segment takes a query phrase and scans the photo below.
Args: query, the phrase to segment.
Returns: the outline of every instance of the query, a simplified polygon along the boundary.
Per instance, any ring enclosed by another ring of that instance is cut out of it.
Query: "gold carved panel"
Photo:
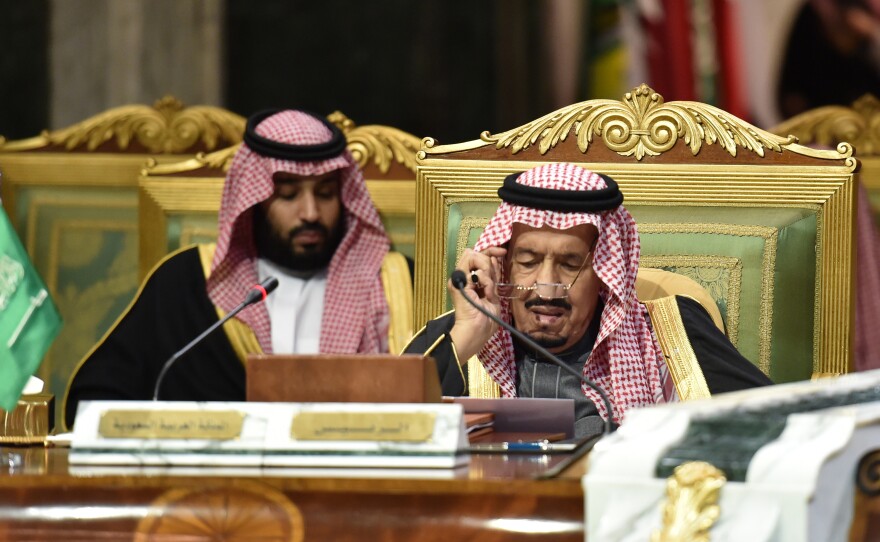
[[[876,221],[880,222],[880,98],[872,94],[865,94],[848,106],[838,105],[823,106],[797,115],[770,129],[774,134],[794,136],[801,144],[822,147],[833,147],[845,142],[855,148],[861,167],[856,176],[867,189],[871,207]]]
[[[5,141],[0,138],[0,152],[17,152],[37,150],[74,151],[131,152],[145,154],[191,154],[200,150],[214,150],[240,141],[244,130],[245,118],[221,108],[210,106],[185,107],[179,100],[167,95],[150,106],[137,104],[123,106],[111,109],[66,128],[44,132],[37,137],[16,141]]]
[[[681,464],[667,480],[667,499],[663,506],[662,527],[652,534],[651,542],[709,542],[711,528],[721,516],[721,509],[719,505],[720,494],[727,481],[724,473],[709,463],[698,461]]]
[[[771,132],[782,136],[792,136],[804,145],[817,145],[825,147],[834,147],[842,142],[846,142],[858,150],[859,158],[870,156],[880,156],[880,98],[871,94],[866,94],[848,106],[833,105],[816,108],[793,117],[770,129]]]

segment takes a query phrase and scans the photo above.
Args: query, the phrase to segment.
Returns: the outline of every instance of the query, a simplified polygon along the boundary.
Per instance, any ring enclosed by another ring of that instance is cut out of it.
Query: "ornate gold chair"
[[[189,244],[215,242],[217,218],[225,176],[238,145],[208,154],[201,154],[189,160],[168,164],[150,163],[142,170],[139,183],[140,230],[145,233],[140,238],[140,273],[142,277],[167,253]],[[339,111],[327,117],[342,130],[348,141],[348,148],[363,171],[368,189],[390,237],[393,249],[410,257],[414,255],[415,233],[415,155],[420,145],[417,137],[392,127],[377,125],[358,126]],[[411,299],[407,299],[403,310],[408,316],[404,327],[396,333],[391,345],[392,351],[399,351],[412,332]]]
[[[877,227],[880,222],[880,99],[867,93],[849,106],[827,106],[814,109],[796,116],[771,129],[774,134],[796,136],[801,144],[823,148],[833,148],[843,142],[852,144],[860,163],[860,169],[854,174],[859,187],[856,215],[857,241],[855,341],[853,366],[855,370],[880,369],[880,341],[876,337],[875,326],[880,317],[880,234]]]
[[[3,204],[36,267],[44,279],[64,319],[64,326],[40,368],[40,376],[47,381],[50,392],[64,391],[71,369],[103,334],[129,302],[138,285],[137,255],[138,239],[137,188],[138,173],[150,157],[157,162],[177,161],[201,152],[222,148],[240,141],[245,119],[220,108],[202,106],[185,108],[174,98],[166,97],[152,106],[132,105],[111,109],[67,128],[45,132],[36,137],[13,141],[0,140],[0,185]]]
[[[418,158],[415,321],[421,323],[451,308],[444,285],[462,249],[473,244],[498,204],[496,192],[506,175],[549,161],[573,162],[615,177],[625,195],[625,204],[639,224],[643,266],[670,270],[690,277],[708,289],[721,311],[727,334],[740,351],[776,382],[808,379],[815,373],[844,373],[850,369],[852,330],[853,223],[855,158],[846,144],[833,151],[811,149],[763,131],[709,105],[693,102],[667,102],[644,84],[625,95],[622,101],[592,100],[565,107],[515,129],[498,134],[483,133],[478,140],[446,146],[425,138]]]

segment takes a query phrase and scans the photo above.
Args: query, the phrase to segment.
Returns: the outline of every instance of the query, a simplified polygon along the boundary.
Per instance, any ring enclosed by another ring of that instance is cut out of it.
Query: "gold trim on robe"
[[[482,364],[476,356],[472,356],[467,363],[469,394],[472,397],[487,398],[501,398],[501,393],[500,386],[491,377],[487,372]]]
[[[389,310],[388,352],[397,353],[401,352],[413,333],[413,285],[408,263],[404,255],[397,252],[388,252],[383,260],[380,275]]]
[[[233,349],[240,360],[244,365],[248,354],[262,354],[263,351],[256,336],[251,328],[243,322],[235,318],[232,318],[223,324],[223,329]],[[215,243],[198,245],[199,254],[206,281],[209,276],[214,253],[216,247]],[[219,307],[214,306],[218,316],[221,320],[227,314]]]
[[[693,348],[687,336],[675,296],[661,298],[642,302],[646,307],[653,327],[664,355],[676,389],[682,401],[709,398],[711,394]]]

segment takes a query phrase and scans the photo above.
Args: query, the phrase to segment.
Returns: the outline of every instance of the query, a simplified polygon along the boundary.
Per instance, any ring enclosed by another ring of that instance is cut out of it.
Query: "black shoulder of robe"
[[[772,384],[771,380],[752,363],[741,355],[727,337],[715,325],[708,313],[696,300],[676,295],[679,309],[686,333],[693,349],[712,395],[716,394]]]
[[[170,357],[218,320],[216,310],[207,295],[205,278],[198,251],[196,247],[182,251],[166,260],[147,280],[137,298],[111,332],[81,364],[75,373],[66,399],[65,420],[68,428],[72,426],[78,402],[82,400],[152,400],[154,384],[161,368]],[[245,398],[245,368],[237,356],[222,329],[217,329],[203,341],[177,360],[165,377],[160,393],[160,400],[239,401]]]
[[[709,315],[699,303],[689,298],[677,296],[676,299],[685,329],[711,393],[715,394],[772,384],[769,378],[739,353],[725,335],[717,328]],[[458,369],[449,333],[455,322],[454,313],[450,312],[428,322],[423,330],[416,335],[405,349],[405,353],[423,354],[433,346],[429,354],[435,359],[444,395],[455,396],[467,395],[466,366],[464,372],[464,379]]]
[[[404,349],[404,353],[423,354],[433,357],[436,363],[443,396],[463,396],[468,395],[468,386],[466,380],[466,366],[459,369],[449,334],[455,322],[454,312],[450,312],[428,322],[422,330],[418,332]]]

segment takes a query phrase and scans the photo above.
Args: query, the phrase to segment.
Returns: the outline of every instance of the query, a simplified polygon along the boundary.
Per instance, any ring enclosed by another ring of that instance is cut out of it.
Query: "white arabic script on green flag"
[[[10,412],[15,407],[27,381],[37,370],[47,350],[61,327],[61,318],[42,280],[33,267],[4,210],[0,207],[0,408]]]

